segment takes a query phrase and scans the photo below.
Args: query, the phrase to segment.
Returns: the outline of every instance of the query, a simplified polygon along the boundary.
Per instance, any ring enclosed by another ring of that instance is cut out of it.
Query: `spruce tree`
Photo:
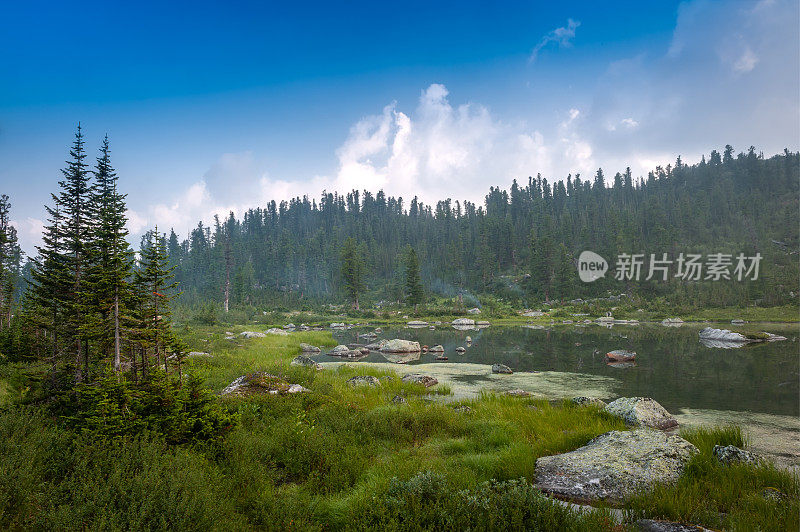
[[[16,229],[10,222],[10,209],[11,205],[7,195],[1,195],[0,200],[0,331],[11,326],[11,318],[16,286],[20,273],[22,254],[18,241]]]
[[[416,251],[412,248],[409,248],[406,255],[406,278],[405,282],[406,292],[406,300],[408,304],[413,305],[415,311],[417,310],[417,306],[424,302],[424,294],[420,274],[419,263]]]
[[[344,284],[344,288],[348,298],[356,310],[359,310],[359,297],[366,287],[364,281],[365,266],[360,253],[359,247],[356,242],[352,237],[348,237],[343,244],[341,251],[341,274]]]

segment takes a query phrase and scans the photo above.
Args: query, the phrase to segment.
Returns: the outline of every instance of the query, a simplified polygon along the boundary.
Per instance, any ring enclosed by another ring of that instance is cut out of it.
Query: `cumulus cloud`
[[[580,21],[576,21],[570,18],[566,26],[556,28],[543,36],[533,49],[529,57],[529,62],[534,62],[537,58],[540,51],[550,43],[555,43],[560,47],[570,47],[575,36],[576,30],[580,25]]]

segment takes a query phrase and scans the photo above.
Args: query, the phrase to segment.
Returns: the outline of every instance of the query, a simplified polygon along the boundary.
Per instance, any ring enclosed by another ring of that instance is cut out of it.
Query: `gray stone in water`
[[[726,446],[715,445],[712,452],[715,457],[722,463],[728,465],[734,463],[757,464],[762,460],[759,456],[751,452],[732,445]]]
[[[636,426],[641,425],[661,429],[667,429],[678,425],[678,421],[657,402],[651,398],[639,397],[633,397],[629,398],[623,397],[612,402],[605,407],[605,410],[612,415],[622,418],[627,424]]]
[[[438,380],[436,378],[426,375],[418,373],[411,373],[403,376],[402,378],[402,382],[409,383],[413,383],[420,384],[426,387],[430,387],[438,384]]]
[[[379,379],[373,376],[363,375],[358,375],[360,376],[355,376],[347,380],[348,384],[353,387],[364,386],[376,387],[381,386]]]
[[[394,339],[385,343],[379,350],[383,352],[417,352],[421,351],[419,342],[399,339]]]
[[[379,340],[381,341],[369,344],[368,343],[365,347],[370,350],[379,350],[384,346],[386,345],[387,341],[388,340]]]
[[[457,319],[452,321],[452,325],[457,326],[470,326],[470,327],[475,325],[475,321],[473,319],[465,318],[459,318]]]
[[[590,406],[588,405],[597,406],[603,408],[607,406],[606,402],[597,398],[593,398],[582,396],[578,396],[571,399],[571,402],[579,406]]]
[[[303,355],[299,355],[291,361],[291,365],[300,366],[312,367],[318,370],[322,370],[322,365],[316,362],[307,356]]]
[[[538,489],[556,496],[585,501],[603,500],[620,501],[628,496],[646,491],[656,483],[672,483],[678,480],[690,458],[699,451],[694,445],[676,435],[663,433],[649,428],[642,428],[630,431],[612,431],[596,437],[585,446],[569,453],[539,458],[535,467],[535,484]]]
[[[492,368],[492,373],[501,374],[512,374],[513,372],[510,367],[507,366],[503,364],[493,364],[491,370]]]
[[[466,336],[465,341],[467,343],[472,343],[472,339],[470,335]]]
[[[460,353],[464,353],[466,350],[467,349],[462,346],[458,346],[457,348],[456,346],[456,351]]]
[[[441,345],[435,345],[429,348],[430,353],[431,352],[442,352],[444,351],[444,347]]]
[[[340,344],[336,346],[330,351],[330,354],[334,354],[345,353],[350,351],[349,347],[345,345]]]

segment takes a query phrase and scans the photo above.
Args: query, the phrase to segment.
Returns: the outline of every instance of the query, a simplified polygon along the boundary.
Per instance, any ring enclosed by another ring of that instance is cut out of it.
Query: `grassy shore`
[[[239,333],[245,327],[204,327],[183,331],[190,347],[213,355],[186,360],[185,371],[202,376],[216,392],[244,373],[262,369],[309,388],[312,392],[293,396],[264,396],[241,399],[219,399],[237,418],[236,426],[217,444],[169,446],[155,436],[102,440],[82,436],[44,416],[39,410],[6,403],[0,410],[0,470],[8,472],[0,477],[0,528],[90,529],[149,528],[200,529],[375,530],[465,529],[620,530],[606,510],[584,513],[562,508],[531,487],[537,457],[575,449],[605,431],[625,429],[621,422],[594,408],[488,394],[469,402],[438,402],[436,396],[448,392],[447,387],[426,388],[401,382],[392,372],[372,370],[364,364],[323,371],[289,365],[301,342],[329,346],[335,344],[329,332],[303,332],[252,339],[225,340],[225,331]],[[710,459],[710,445],[742,442],[735,431],[718,430],[685,434],[702,450],[677,486],[662,486],[653,495],[627,501],[632,516],[689,520],[697,524],[743,530],[755,522],[764,530],[798,529],[798,481],[789,474],[769,467],[725,468]],[[345,380],[358,373],[381,377],[381,387],[351,388]],[[6,397],[20,396],[15,372],[9,369],[0,379]],[[775,501],[760,495],[768,487],[782,492],[788,499]],[[400,405],[393,400],[398,394],[408,401]]]

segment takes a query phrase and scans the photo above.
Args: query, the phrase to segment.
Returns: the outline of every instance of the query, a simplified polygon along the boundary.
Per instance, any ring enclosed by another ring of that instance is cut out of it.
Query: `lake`
[[[560,325],[543,328],[520,326],[493,326],[478,330],[458,331],[447,325],[437,326],[435,331],[424,328],[385,328],[378,338],[398,338],[418,341],[422,345],[443,345],[448,361],[437,360],[434,353],[424,353],[404,364],[394,364],[380,352],[373,352],[359,360],[344,360],[323,354],[313,357],[324,364],[375,364],[400,370],[430,373],[453,387],[456,395],[470,389],[494,389],[499,391],[518,387],[551,399],[586,394],[609,400],[623,396],[645,396],[654,398],[685,424],[738,422],[747,428],[753,440],[765,438],[770,440],[759,447],[769,454],[790,459],[791,466],[799,464],[800,366],[797,324],[746,324],[746,330],[763,330],[788,337],[785,341],[753,344],[735,349],[709,348],[699,341],[698,332],[705,325],[685,324],[679,327],[667,327],[657,324],[603,326],[592,325]],[[612,366],[606,363],[605,353],[617,348],[637,352],[635,365]],[[344,344],[369,343],[357,335],[373,328],[355,328],[335,331],[334,338]],[[501,363],[513,368],[515,375],[492,375],[487,365]],[[720,328],[741,329],[730,325],[713,325]],[[458,346],[466,347],[466,353],[455,352]],[[471,345],[465,342],[467,335],[473,339]]]

